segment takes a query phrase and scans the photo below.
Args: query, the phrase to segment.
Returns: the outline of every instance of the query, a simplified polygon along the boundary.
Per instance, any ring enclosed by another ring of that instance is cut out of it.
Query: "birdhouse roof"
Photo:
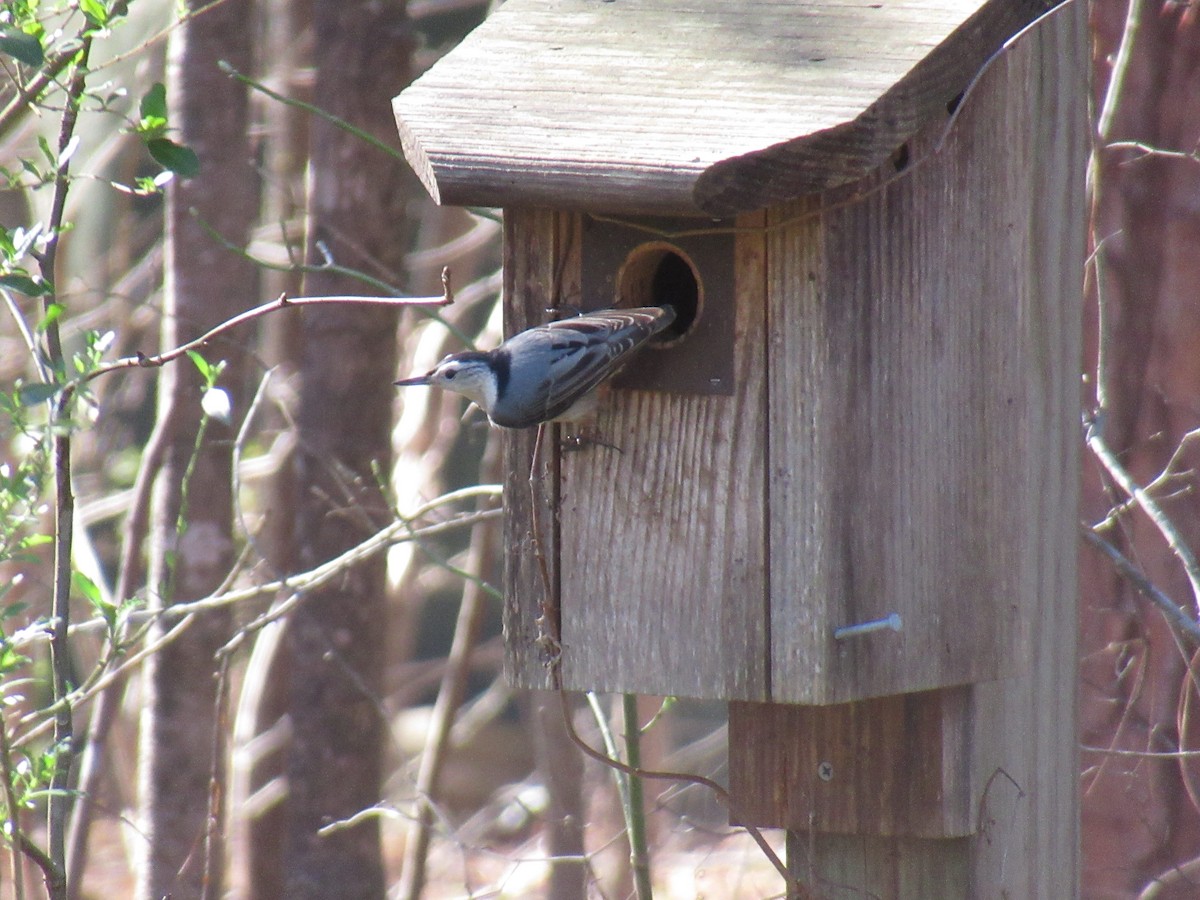
[[[724,215],[756,209],[856,179],[873,170],[926,123],[943,117],[990,56],[1051,3],[1042,0],[522,0],[508,0],[458,46],[393,101],[405,155],[437,202],[456,205],[539,206],[646,213]]]

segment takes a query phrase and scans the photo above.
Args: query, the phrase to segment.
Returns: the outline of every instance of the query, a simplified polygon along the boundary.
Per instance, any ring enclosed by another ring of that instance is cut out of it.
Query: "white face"
[[[494,401],[495,384],[491,371],[485,364],[477,360],[463,360],[448,356],[430,373],[430,383],[463,395],[488,411]]]

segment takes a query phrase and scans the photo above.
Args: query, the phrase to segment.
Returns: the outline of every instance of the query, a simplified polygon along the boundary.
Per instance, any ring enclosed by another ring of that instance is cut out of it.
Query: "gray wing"
[[[676,316],[672,308],[650,307],[626,310],[607,310],[547,324],[521,333],[502,344],[497,353],[507,357],[509,388],[505,393],[514,400],[501,416],[492,416],[496,424],[509,427],[524,427],[556,418],[619,371],[628,358],[649,339],[670,325]]]

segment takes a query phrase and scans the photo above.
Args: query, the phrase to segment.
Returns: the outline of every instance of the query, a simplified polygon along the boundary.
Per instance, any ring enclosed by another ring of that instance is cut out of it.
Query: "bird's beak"
[[[394,382],[394,386],[427,386],[431,384],[431,377],[432,373],[400,380]]]

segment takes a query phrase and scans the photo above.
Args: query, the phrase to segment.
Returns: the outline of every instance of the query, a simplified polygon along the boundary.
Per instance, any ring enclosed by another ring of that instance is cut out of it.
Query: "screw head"
[[[823,761],[818,764],[817,771],[818,777],[823,781],[831,781],[833,777],[833,767],[831,763],[827,761]]]

